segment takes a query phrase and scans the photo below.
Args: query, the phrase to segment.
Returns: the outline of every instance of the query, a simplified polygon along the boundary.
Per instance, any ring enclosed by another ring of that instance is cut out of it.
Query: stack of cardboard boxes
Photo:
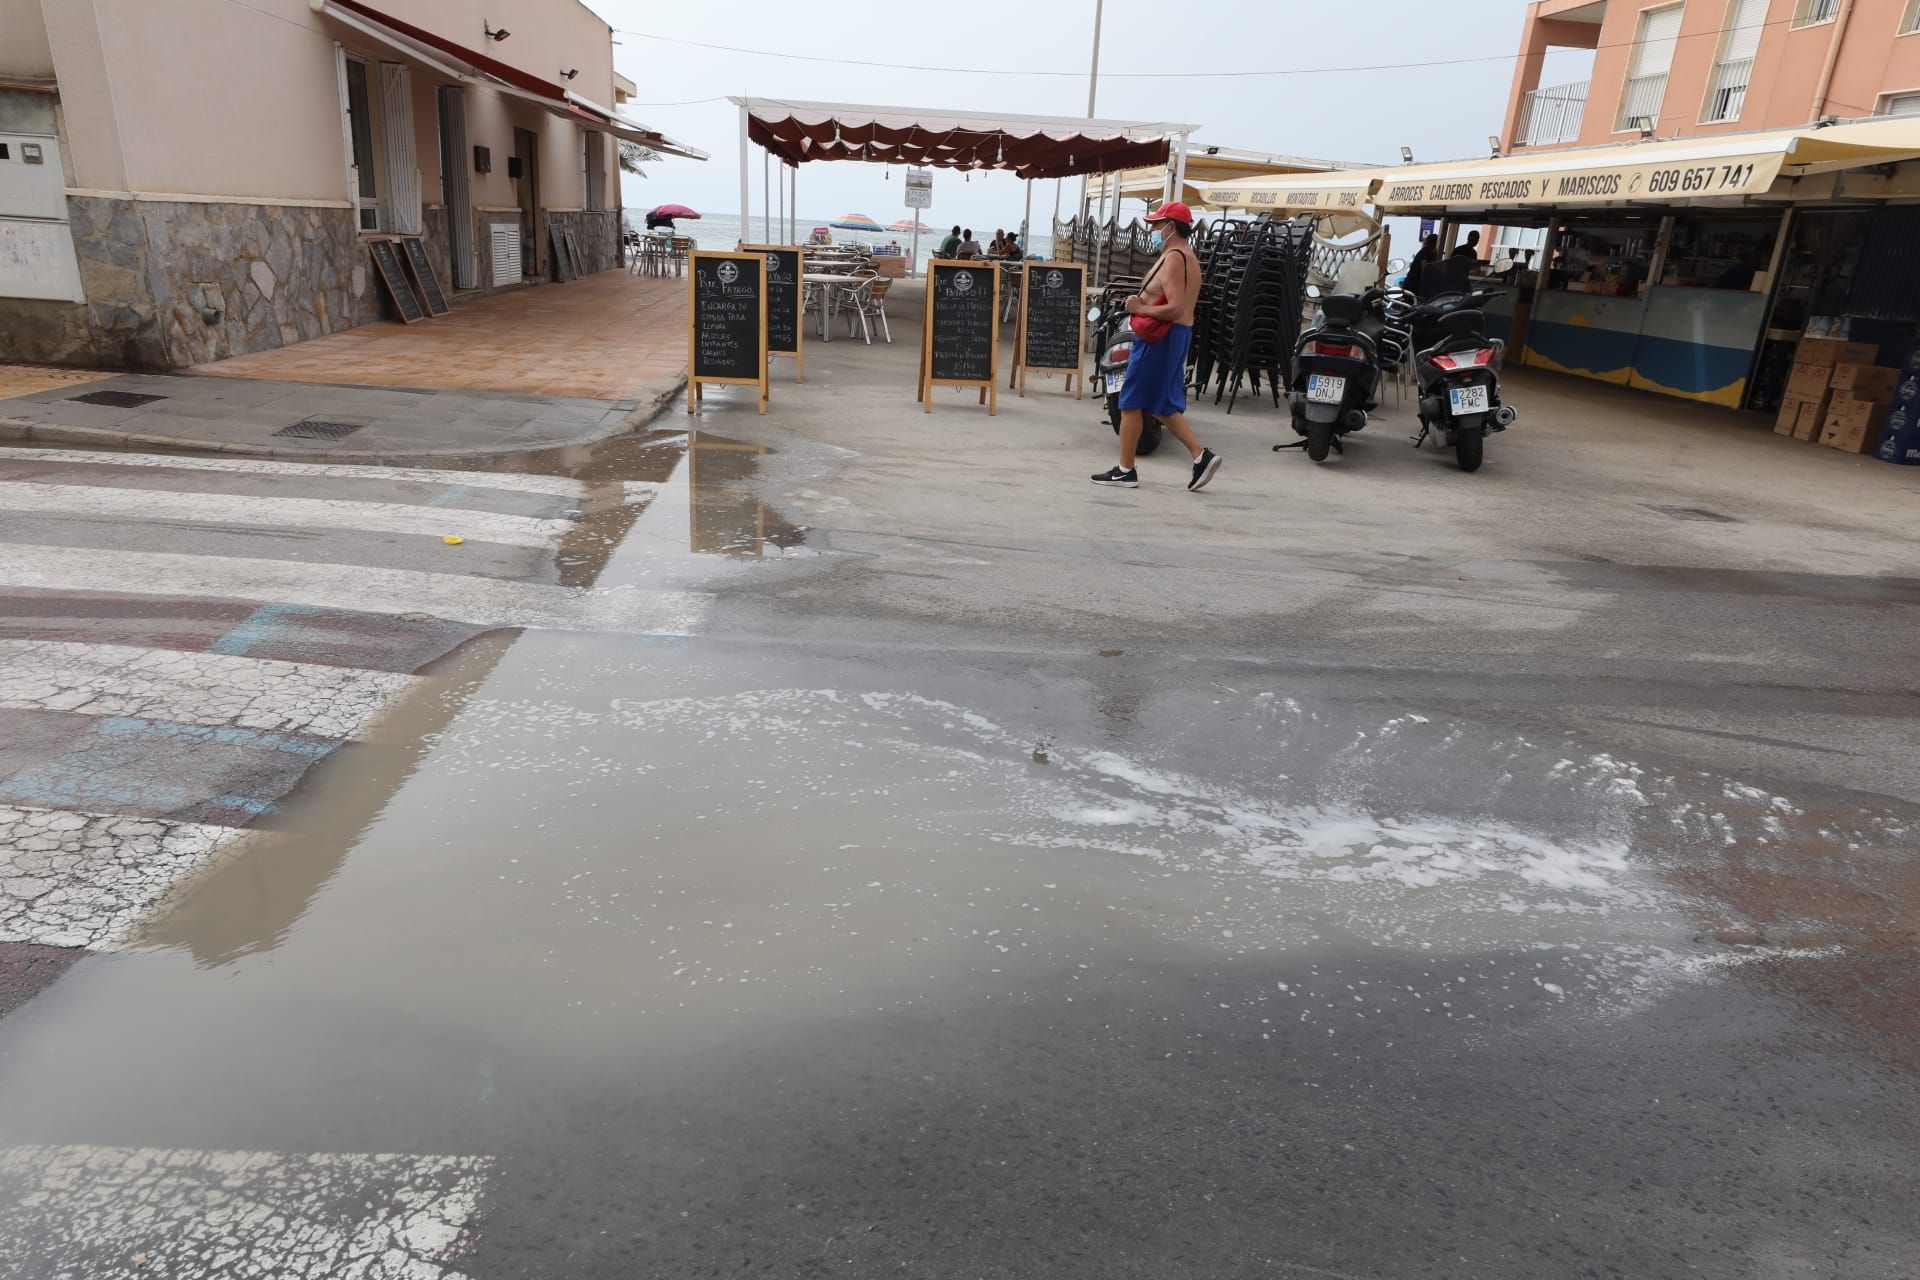
[[[1899,384],[1900,370],[1876,365],[1877,346],[1835,338],[1809,337],[1800,341],[1774,431],[1857,454],[1871,452],[1879,442],[1880,428]]]

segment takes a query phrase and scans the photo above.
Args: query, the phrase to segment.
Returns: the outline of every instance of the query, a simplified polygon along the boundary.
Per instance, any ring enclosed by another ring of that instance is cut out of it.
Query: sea
[[[733,214],[709,214],[698,220],[681,220],[676,225],[677,233],[692,237],[702,249],[730,250],[741,241],[739,217]],[[876,235],[836,229],[832,231],[836,243],[862,243],[882,245],[897,241],[905,252],[912,247],[912,233],[884,231]],[[920,275],[946,233],[940,232],[921,232],[916,273]],[[830,218],[802,216],[798,220],[802,242],[815,226],[827,226]],[[1036,234],[1028,247],[1030,256],[1037,253],[1044,257],[1051,249],[1051,236]],[[750,219],[749,243],[761,243],[761,218],[755,216]],[[629,211],[628,218],[638,229],[644,227],[644,212]],[[778,221],[776,217],[774,235],[778,238]]]

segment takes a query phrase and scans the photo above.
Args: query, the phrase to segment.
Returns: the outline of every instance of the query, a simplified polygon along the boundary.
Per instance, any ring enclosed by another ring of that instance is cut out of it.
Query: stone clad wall
[[[572,230],[580,249],[585,273],[594,273],[620,267],[619,216],[617,211],[550,212],[549,218],[554,224]]]
[[[87,302],[80,304],[0,299],[0,345],[17,359],[154,370],[174,368],[275,347],[378,319],[382,313],[350,210],[253,204],[141,201],[112,197],[68,196],[69,216]]]

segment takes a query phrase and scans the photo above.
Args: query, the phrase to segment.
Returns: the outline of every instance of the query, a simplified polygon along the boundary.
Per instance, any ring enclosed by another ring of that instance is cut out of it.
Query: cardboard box
[[[1840,363],[1873,364],[1879,350],[1875,344],[1849,342],[1839,338],[1809,337],[1801,340],[1796,347],[1795,358],[1797,363],[1816,364],[1830,368]]]
[[[1818,439],[1826,416],[1827,404],[1824,399],[1819,401],[1801,402],[1793,435],[1795,439],[1812,442]]]
[[[1835,365],[1830,385],[1836,391],[1848,391],[1857,398],[1870,399],[1890,397],[1901,378],[1901,370],[1860,363],[1845,362]]]
[[[1829,389],[1833,371],[1831,366],[1800,361],[1795,361],[1784,392],[1787,399],[1808,402],[1822,400]]]
[[[1845,418],[1829,417],[1821,434],[1820,443],[1844,452],[1859,454],[1872,452],[1878,444],[1882,432],[1884,413]],[[1874,405],[1883,409],[1884,405]]]
[[[1802,402],[1788,399],[1782,401],[1776,421],[1774,432],[1788,437],[1793,434]]]

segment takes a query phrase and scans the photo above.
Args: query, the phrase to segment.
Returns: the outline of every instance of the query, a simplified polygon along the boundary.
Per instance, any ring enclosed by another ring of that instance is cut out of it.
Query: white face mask
[[[1163,251],[1166,246],[1166,238],[1162,231],[1156,229],[1151,234],[1151,244],[1155,251]]]

